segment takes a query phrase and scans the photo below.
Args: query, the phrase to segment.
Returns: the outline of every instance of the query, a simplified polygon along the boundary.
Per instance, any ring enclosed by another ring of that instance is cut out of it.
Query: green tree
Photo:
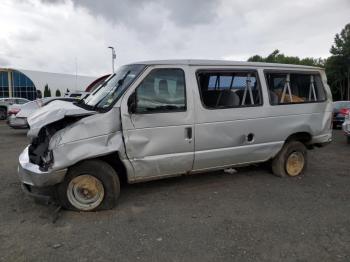
[[[327,59],[326,66],[326,70],[328,81],[332,91],[334,100],[346,100],[344,99],[350,100],[350,22],[342,30],[340,34],[336,34],[334,39],[334,43],[331,48],[329,52],[333,55]]]
[[[324,67],[325,63],[325,60],[321,58],[313,58],[309,57],[301,59],[299,57],[295,56],[286,56],[277,49],[270,54],[266,57],[263,57],[259,55],[255,55],[249,58],[248,61],[253,62],[261,62],[276,63],[291,64],[306,65],[313,66]]]
[[[309,57],[301,59],[296,56],[286,56],[277,49],[267,56],[263,57],[259,55],[255,55],[249,58],[248,61],[255,62],[268,62],[273,63],[296,64],[313,66],[324,67],[326,72],[328,81],[333,95],[333,100],[350,100],[350,23],[344,27],[340,33],[335,35],[334,43],[331,47],[330,52],[332,55],[326,59]]]
[[[61,93],[59,89],[57,89],[55,95],[57,97],[61,97]]]
[[[46,84],[44,88],[44,97],[51,97],[51,91],[48,86],[48,84]]]

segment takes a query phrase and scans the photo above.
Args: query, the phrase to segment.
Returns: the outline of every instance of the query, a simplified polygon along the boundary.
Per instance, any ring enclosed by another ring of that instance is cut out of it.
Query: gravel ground
[[[16,171],[18,155],[28,142],[25,131],[12,130],[0,121],[0,173],[1,179],[0,204],[0,261],[257,261],[350,261],[350,145],[347,145],[341,131],[335,131],[333,143],[327,147],[309,151],[309,165],[306,174],[299,178],[277,178],[261,167],[240,168],[234,175],[221,172],[207,173],[139,184],[123,186],[118,206],[114,210],[99,212],[84,213],[61,211],[55,223],[55,207],[39,205],[22,193]]]

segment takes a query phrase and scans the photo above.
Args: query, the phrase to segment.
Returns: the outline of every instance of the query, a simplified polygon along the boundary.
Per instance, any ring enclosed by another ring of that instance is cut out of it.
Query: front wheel
[[[281,177],[288,176],[292,176],[292,177],[301,175],[305,170],[307,166],[307,150],[304,144],[298,141],[290,141],[285,144],[280,152],[276,156],[272,161],[272,170],[273,174]]]
[[[89,160],[80,163],[70,168],[63,182],[57,186],[57,194],[58,200],[62,207],[73,210],[84,211],[91,211],[109,209],[113,208],[116,204],[120,191],[120,185],[118,176],[112,167],[104,161],[96,160]]]

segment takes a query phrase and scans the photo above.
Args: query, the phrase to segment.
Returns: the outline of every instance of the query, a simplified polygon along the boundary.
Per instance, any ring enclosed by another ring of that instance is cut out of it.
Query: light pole
[[[112,53],[112,71],[114,74],[114,60],[116,59],[116,55],[114,47],[110,46],[107,48],[111,49]]]

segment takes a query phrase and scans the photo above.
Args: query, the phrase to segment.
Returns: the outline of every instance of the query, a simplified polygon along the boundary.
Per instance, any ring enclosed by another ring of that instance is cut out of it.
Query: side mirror
[[[136,111],[136,91],[134,92],[129,96],[127,104],[128,106],[128,110],[129,114],[134,114]]]

